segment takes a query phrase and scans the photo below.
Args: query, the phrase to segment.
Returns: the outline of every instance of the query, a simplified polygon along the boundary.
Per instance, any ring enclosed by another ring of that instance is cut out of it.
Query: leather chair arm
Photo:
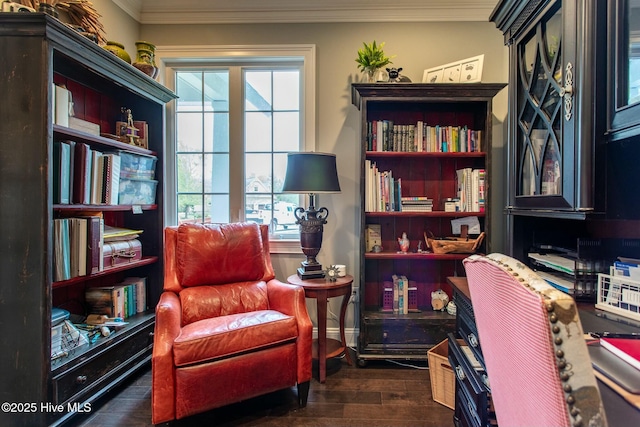
[[[293,316],[297,319],[298,331],[297,349],[298,355],[298,384],[311,380],[312,371],[311,367],[312,351],[312,337],[313,325],[307,311],[304,289],[298,285],[286,284],[276,279],[267,282],[267,290],[270,308],[281,312],[288,315]]]
[[[156,318],[152,359],[152,373],[153,377],[152,398],[152,423],[157,424],[175,419],[175,371],[172,348],[175,338],[179,335],[181,328],[182,309],[179,297],[174,292],[163,292],[156,308]]]

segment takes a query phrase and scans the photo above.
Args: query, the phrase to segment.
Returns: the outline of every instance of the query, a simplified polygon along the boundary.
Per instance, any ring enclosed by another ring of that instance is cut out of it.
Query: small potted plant
[[[376,76],[380,68],[392,63],[391,61],[391,57],[385,56],[383,49],[385,43],[376,44],[375,40],[371,43],[362,42],[364,47],[358,50],[358,56],[355,60],[358,64],[358,69],[365,73],[369,82],[376,82]]]

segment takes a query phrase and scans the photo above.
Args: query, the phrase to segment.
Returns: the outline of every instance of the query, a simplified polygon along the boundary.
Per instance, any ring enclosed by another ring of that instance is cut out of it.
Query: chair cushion
[[[200,363],[256,351],[268,347],[295,340],[298,334],[296,319],[273,310],[260,310],[247,313],[241,313],[202,320],[186,325],[175,340],[173,349],[175,366],[182,366]]]
[[[176,245],[177,276],[181,286],[186,287],[205,285],[213,285],[255,280],[262,280],[270,270],[265,255],[262,234],[258,225],[250,223],[231,223],[229,224],[181,224],[178,228],[178,233]]]
[[[259,281],[257,282],[243,282],[223,285],[190,287],[182,290],[179,295],[182,308],[182,326],[201,320],[214,317],[260,310],[267,310],[269,306],[266,282]]]

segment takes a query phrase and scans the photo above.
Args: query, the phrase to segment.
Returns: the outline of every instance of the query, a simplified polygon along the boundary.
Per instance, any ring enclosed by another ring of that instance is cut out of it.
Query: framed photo
[[[442,83],[443,75],[443,68],[441,67],[436,67],[438,68],[427,69],[429,70],[424,70],[424,72],[422,82],[425,83]]]
[[[481,81],[484,55],[485,54],[450,63],[429,69],[424,70],[422,82],[425,83],[472,83]]]

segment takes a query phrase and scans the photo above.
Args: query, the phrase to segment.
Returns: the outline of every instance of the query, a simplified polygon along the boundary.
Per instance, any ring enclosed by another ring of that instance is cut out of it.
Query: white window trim
[[[175,74],[172,66],[178,66],[190,65],[197,66],[204,62],[223,62],[231,60],[241,60],[247,62],[254,60],[268,60],[273,61],[279,58],[290,59],[294,58],[303,61],[303,86],[305,95],[303,129],[304,151],[316,151],[316,65],[315,61],[316,53],[316,47],[312,44],[293,44],[291,45],[229,45],[225,46],[211,45],[167,46],[157,46],[155,53],[156,63],[160,70],[159,75],[159,81],[174,91]],[[165,158],[163,176],[167,177],[167,171],[176,171],[175,158],[176,154],[174,140],[175,131],[173,121],[167,124],[165,139]],[[270,241],[271,253],[293,253],[298,254],[300,250],[300,240],[288,240],[274,239]],[[176,209],[174,197],[165,197],[164,214],[166,222],[176,224],[178,220],[175,216]],[[176,194],[175,181],[164,179],[164,194]],[[167,109],[167,114],[175,115],[175,102],[171,102]]]

